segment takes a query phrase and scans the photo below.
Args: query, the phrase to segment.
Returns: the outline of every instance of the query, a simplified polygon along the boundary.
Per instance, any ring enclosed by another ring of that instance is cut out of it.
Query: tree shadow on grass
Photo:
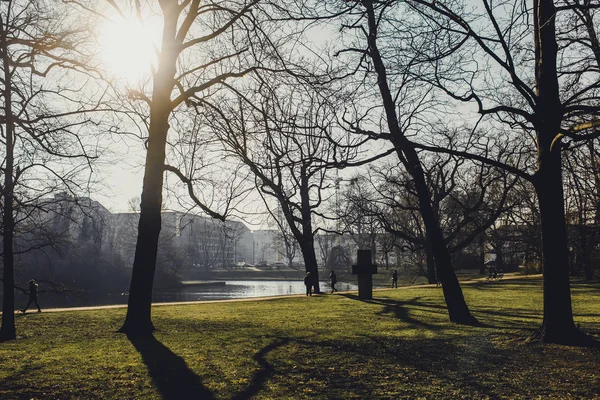
[[[266,361],[265,356],[270,352],[289,343],[289,338],[280,338],[270,344],[262,349],[254,356],[254,360],[259,364],[261,368],[255,372],[248,387],[246,389],[232,397],[233,400],[240,400],[249,399],[260,392],[264,387],[265,381],[275,373],[273,366]]]
[[[342,295],[353,300],[361,301],[372,304],[380,305],[383,307],[381,311],[377,313],[378,315],[391,314],[395,315],[398,320],[415,326],[433,331],[440,331],[446,329],[446,327],[426,322],[422,319],[413,318],[413,312],[420,312],[448,317],[448,313],[446,308],[435,303],[431,303],[421,300],[421,297],[417,297],[409,301],[402,301],[390,299],[383,299],[379,298],[368,300],[364,300],[355,295],[349,294]],[[476,327],[491,327],[479,322]]]
[[[146,365],[149,373],[155,385],[165,400],[176,400],[189,398],[206,399],[214,399],[214,394],[204,386],[199,376],[190,369],[182,358],[174,353],[160,342],[152,335],[139,337],[133,336],[127,336],[132,344],[141,355],[143,361]]]

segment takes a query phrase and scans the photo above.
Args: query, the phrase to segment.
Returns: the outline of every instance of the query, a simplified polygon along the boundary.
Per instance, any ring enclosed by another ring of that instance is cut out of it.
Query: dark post
[[[358,295],[360,299],[367,300],[372,299],[372,275],[377,273],[377,266],[371,262],[371,250],[357,250],[357,265],[352,265],[352,273],[358,276]]]

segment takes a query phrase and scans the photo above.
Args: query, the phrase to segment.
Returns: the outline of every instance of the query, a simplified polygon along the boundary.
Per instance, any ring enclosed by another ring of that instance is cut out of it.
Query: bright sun
[[[101,28],[99,39],[102,60],[106,71],[110,76],[120,80],[124,80],[128,84],[132,84],[140,81],[150,76],[151,68],[155,61],[156,57],[154,46],[152,41],[154,33],[138,21],[133,19],[117,19],[105,22]]]

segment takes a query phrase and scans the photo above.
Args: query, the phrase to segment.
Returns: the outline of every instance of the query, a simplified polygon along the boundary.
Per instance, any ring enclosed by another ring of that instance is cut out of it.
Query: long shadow
[[[201,380],[187,365],[183,359],[174,353],[160,342],[152,335],[139,337],[127,336],[132,344],[141,355],[144,362],[154,383],[161,394],[163,399],[168,400],[191,399],[193,398],[207,400],[214,399],[214,394],[204,386]]]
[[[277,348],[285,345],[290,342],[289,338],[282,338],[275,341],[262,349],[254,357],[255,361],[260,365],[261,369],[254,374],[248,387],[243,391],[232,397],[233,400],[243,400],[251,398],[263,389],[266,379],[273,375],[275,371],[272,365],[267,362],[265,358],[266,355]]]
[[[421,302],[419,297],[407,302],[389,299],[378,299],[364,300],[355,295],[349,294],[342,295],[353,300],[361,301],[372,304],[376,304],[381,306],[384,308],[377,314],[393,314],[399,320],[409,324],[434,331],[444,330],[444,328],[434,324],[430,324],[424,321],[415,318],[410,315],[410,310],[413,309],[415,310],[420,308],[424,312],[443,315],[448,313],[442,311],[443,307],[431,304],[425,302]]]

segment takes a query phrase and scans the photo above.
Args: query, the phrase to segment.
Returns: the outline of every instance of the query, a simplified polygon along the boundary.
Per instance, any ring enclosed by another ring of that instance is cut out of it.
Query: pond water
[[[226,280],[224,285],[220,284],[213,285],[209,284],[192,285],[188,285],[176,291],[165,291],[154,293],[153,301],[158,302],[185,301],[210,300],[216,300],[259,297],[265,297],[298,294],[304,294],[306,289],[302,281],[236,280]],[[357,285],[340,282],[336,284],[336,289],[341,290],[357,290]],[[320,282],[320,287],[322,291],[329,291],[330,289],[328,282]]]
[[[305,294],[305,287],[302,281],[260,280],[227,280],[225,281],[197,281],[179,288],[170,290],[155,290],[153,297],[153,302],[176,302],[210,300],[220,300],[259,297],[266,297],[297,294]],[[90,306],[117,304],[127,304],[128,297],[126,293],[106,294],[79,293],[75,295],[61,295],[40,292],[39,303],[42,308]],[[339,290],[357,290],[357,285],[342,282],[338,282],[335,288]],[[18,307],[24,307],[29,297],[22,294],[16,294],[16,303]],[[328,282],[320,282],[321,291],[329,292],[330,288]]]

